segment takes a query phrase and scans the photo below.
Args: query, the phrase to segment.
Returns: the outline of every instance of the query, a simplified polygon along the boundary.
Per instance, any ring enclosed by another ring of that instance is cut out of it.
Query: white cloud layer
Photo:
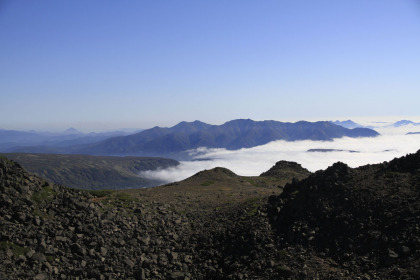
[[[420,149],[420,134],[406,135],[405,132],[420,131],[420,126],[406,126],[398,128],[392,128],[385,125],[376,129],[382,135],[374,138],[342,138],[331,141],[297,141],[291,142],[277,141],[253,148],[231,151],[224,149],[213,149],[201,148],[190,152],[195,161],[183,161],[179,166],[162,170],[142,172],[139,176],[171,182],[182,180],[202,170],[217,167],[225,167],[239,175],[256,176],[267,170],[280,160],[294,161],[311,171],[324,169],[338,161],[344,162],[351,167],[357,167],[362,165],[378,163],[415,152]],[[306,152],[310,149],[334,149],[347,151],[321,152]],[[359,151],[356,153],[351,153],[346,150]]]

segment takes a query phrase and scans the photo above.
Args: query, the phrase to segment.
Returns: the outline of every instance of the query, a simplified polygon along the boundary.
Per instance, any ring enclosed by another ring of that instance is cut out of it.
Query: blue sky
[[[282,121],[348,119],[353,117],[420,116],[420,0],[280,1],[215,0],[211,1],[112,1],[82,0],[64,1],[0,0],[0,128],[13,129],[64,129],[71,126],[81,130],[96,131],[127,127],[148,128],[156,125],[171,126],[181,121],[201,120],[215,125],[235,118],[269,119]]]

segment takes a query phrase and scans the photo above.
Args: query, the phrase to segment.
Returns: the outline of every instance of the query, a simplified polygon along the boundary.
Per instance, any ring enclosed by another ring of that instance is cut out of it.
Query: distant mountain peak
[[[72,127],[67,129],[63,132],[66,133],[73,134],[77,134],[82,133],[76,129]]]
[[[189,122],[183,121],[174,126],[169,129],[174,132],[174,131],[186,133],[190,133],[206,129],[212,126],[210,125],[200,121],[196,120],[197,121]]]
[[[351,120],[347,120],[343,121],[335,120],[337,121],[329,121],[332,123],[336,125],[338,125],[347,128],[351,129],[360,127],[364,127],[363,126]]]
[[[407,125],[416,125],[414,126],[420,125],[420,123],[416,123],[410,120],[401,120],[396,122],[392,125],[395,127],[399,127]]]
[[[173,128],[181,127],[186,126],[210,126],[209,124],[202,122],[198,120],[196,120],[191,122],[183,121],[172,127]]]
[[[234,150],[264,145],[270,142],[280,140],[288,141],[309,140],[317,140],[324,141],[344,137],[374,137],[379,135],[376,131],[365,128],[348,129],[326,121],[320,122],[312,122],[302,121],[294,123],[269,120],[261,121],[254,121],[250,119],[236,119],[220,125],[211,125],[200,121],[186,122],[181,122],[172,127],[155,127],[130,135],[111,138],[91,145],[75,147],[70,152],[74,153],[104,155],[122,155],[157,156],[180,155],[188,151],[202,147],[211,148],[222,148],[230,150]]]

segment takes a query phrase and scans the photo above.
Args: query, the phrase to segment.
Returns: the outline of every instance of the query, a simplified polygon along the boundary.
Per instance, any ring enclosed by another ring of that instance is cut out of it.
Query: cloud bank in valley
[[[327,167],[338,161],[344,162],[351,167],[357,167],[362,165],[379,163],[417,151],[420,147],[420,134],[405,135],[406,132],[420,130],[419,127],[391,128],[387,125],[376,129],[382,135],[374,138],[342,138],[331,141],[296,141],[292,142],[282,141],[275,141],[268,144],[247,149],[242,149],[233,151],[224,149],[214,149],[200,148],[189,152],[194,160],[181,162],[179,166],[162,170],[141,172],[140,176],[152,179],[158,179],[168,182],[172,182],[182,180],[202,170],[217,167],[225,167],[239,175],[250,176],[257,176],[267,170],[277,162],[281,160],[294,161],[313,172]],[[332,149],[345,151],[321,152],[308,152],[309,149]]]

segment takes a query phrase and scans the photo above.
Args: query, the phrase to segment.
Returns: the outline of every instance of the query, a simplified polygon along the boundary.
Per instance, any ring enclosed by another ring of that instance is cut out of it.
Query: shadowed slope
[[[270,205],[270,217],[280,236],[290,244],[300,245],[311,248],[320,253],[331,257],[341,263],[353,262],[360,263],[368,263],[376,269],[383,267],[391,267],[397,264],[407,269],[403,271],[412,277],[420,272],[420,230],[418,226],[420,222],[420,150],[415,154],[411,154],[384,164],[369,165],[353,169],[342,163],[338,162],[324,171],[318,171],[304,180],[286,186],[280,196],[271,198]]]

